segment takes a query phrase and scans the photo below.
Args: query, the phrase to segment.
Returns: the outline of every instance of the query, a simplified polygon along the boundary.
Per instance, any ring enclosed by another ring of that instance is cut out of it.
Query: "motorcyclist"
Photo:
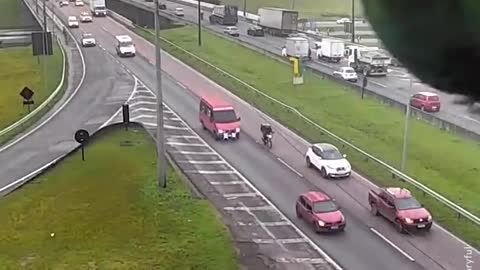
[[[273,130],[270,124],[266,123],[262,123],[260,129],[262,133],[262,139],[264,143],[268,138],[267,137],[267,135],[273,134]]]

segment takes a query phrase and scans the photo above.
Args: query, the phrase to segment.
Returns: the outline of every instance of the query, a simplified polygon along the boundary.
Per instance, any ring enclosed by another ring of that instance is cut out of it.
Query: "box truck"
[[[298,11],[278,8],[265,7],[259,9],[258,12],[259,18],[258,25],[262,27],[266,33],[276,36],[287,36],[289,34],[297,32],[298,22]]]
[[[107,15],[107,11],[106,7],[105,0],[90,0],[90,4],[89,7],[91,12],[94,17],[103,17]]]
[[[309,42],[306,38],[298,37],[288,37],[286,40],[285,49],[286,47],[286,52],[287,56],[300,58],[305,60],[309,59]]]
[[[345,50],[345,44],[342,40],[328,39],[324,38],[317,46],[317,50],[316,55],[319,60],[324,60],[324,61],[337,63],[343,58]]]

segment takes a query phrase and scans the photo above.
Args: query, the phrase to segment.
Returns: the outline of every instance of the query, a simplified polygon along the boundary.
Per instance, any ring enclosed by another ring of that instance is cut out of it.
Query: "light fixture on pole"
[[[159,185],[165,188],[167,187],[166,174],[166,166],[164,142],[164,131],[163,127],[164,123],[163,116],[163,100],[162,85],[161,62],[160,33],[159,3],[159,0],[155,0],[155,40],[156,62],[155,64],[156,68],[156,84],[157,106],[157,132],[156,136],[157,140],[158,170],[158,177]]]

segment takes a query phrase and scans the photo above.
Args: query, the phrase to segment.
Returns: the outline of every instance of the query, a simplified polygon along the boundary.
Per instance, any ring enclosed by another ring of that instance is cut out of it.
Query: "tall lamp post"
[[[158,176],[159,186],[165,188],[167,187],[166,174],[166,162],[165,158],[164,137],[164,132],[163,125],[164,127],[163,104],[162,82],[161,65],[161,59],[160,36],[160,29],[159,6],[159,0],[155,0],[155,34],[155,40],[156,62],[155,64],[156,68],[156,82],[157,104],[157,139],[158,169]]]
[[[411,114],[411,108],[410,101],[412,97],[412,95],[410,95],[406,105],[405,123],[404,130],[403,147],[402,151],[401,168],[401,172],[405,172],[406,167],[407,151],[408,144],[409,126],[409,122]],[[413,86],[413,81],[410,77],[410,94]]]
[[[201,21],[202,17],[201,10],[201,0],[198,0],[198,45],[200,46],[202,45],[201,28]]]
[[[351,42],[354,43],[355,43],[355,0],[352,0],[352,10],[351,19],[352,23],[351,24],[352,38]]]
[[[243,12],[244,18],[246,18],[246,14],[247,4],[247,0],[244,0],[243,5]]]

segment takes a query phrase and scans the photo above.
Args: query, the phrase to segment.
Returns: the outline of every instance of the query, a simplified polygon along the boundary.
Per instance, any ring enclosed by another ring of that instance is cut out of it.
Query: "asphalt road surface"
[[[480,105],[470,107],[456,103],[462,96],[448,94],[433,90],[427,86],[416,82],[416,78],[410,90],[410,78],[412,77],[404,68],[390,68],[388,76],[383,78],[370,78],[367,88],[376,93],[402,103],[406,104],[410,96],[421,91],[433,91],[439,93],[442,101],[442,107],[441,111],[435,114],[442,119],[457,125],[480,135]],[[240,31],[240,36],[238,39],[242,41],[278,55],[281,53],[281,47],[286,43],[284,38],[270,36],[260,37],[251,37],[246,34],[247,30],[251,25],[250,23],[240,20],[237,26]],[[175,3],[167,2],[167,12],[173,14],[175,7],[183,7],[185,14],[184,19],[193,23],[197,23],[197,10],[191,7],[182,5]],[[327,63],[315,60],[308,64],[311,67],[320,71],[330,74],[342,66],[346,66],[346,61],[336,64]],[[220,25],[211,25],[208,21],[209,12],[204,11],[204,18],[203,25],[217,32],[222,33],[224,27]],[[130,1],[140,3],[153,9],[153,4],[139,0],[132,0]],[[357,85],[362,84],[359,81]]]
[[[465,244],[436,225],[429,234],[407,235],[399,235],[392,226],[382,219],[370,215],[367,206],[367,193],[372,184],[357,174],[345,181],[323,181],[317,172],[306,168],[303,154],[309,145],[296,135],[275,123],[273,128],[277,131],[272,152],[267,151],[255,141],[259,136],[259,125],[266,117],[209,80],[164,53],[162,61],[164,98],[166,103],[197,133],[240,172],[244,175],[305,233],[346,269],[364,270],[413,269],[448,269],[457,270],[465,267]],[[83,30],[92,33],[105,51],[115,57],[114,35],[127,34],[134,38],[138,56],[133,58],[123,58],[118,61],[139,78],[151,89],[155,87],[154,52],[152,45],[109,18],[96,18],[92,24],[82,24],[79,30],[73,30],[78,37]],[[303,221],[296,219],[294,211],[294,202],[300,192],[321,189],[332,195],[343,208],[347,219],[347,228],[345,234],[325,235],[316,235]],[[243,136],[239,141],[231,143],[214,142],[202,129],[198,121],[198,103],[200,95],[217,95],[234,104],[242,119]],[[81,8],[68,7],[60,10],[66,15],[79,15]]]

